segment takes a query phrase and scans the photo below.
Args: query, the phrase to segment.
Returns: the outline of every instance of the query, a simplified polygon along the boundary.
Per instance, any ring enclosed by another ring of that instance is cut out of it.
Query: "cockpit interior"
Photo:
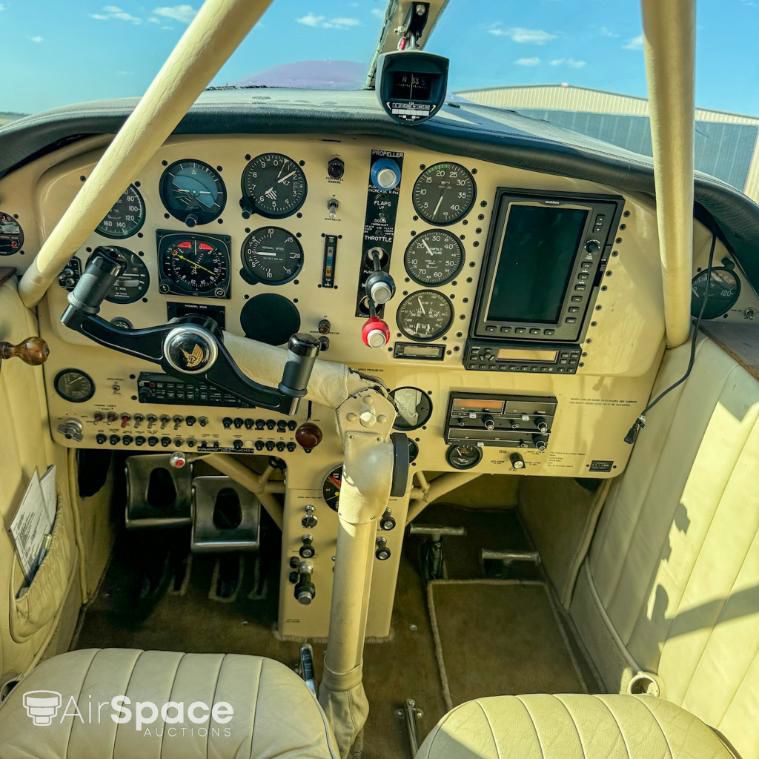
[[[0,536],[0,757],[151,757],[419,759],[759,758],[759,207],[744,192],[693,168],[695,2],[641,2],[652,158],[549,123],[446,96],[455,61],[435,53],[435,30],[449,3],[392,1],[381,7],[379,40],[364,89],[347,91],[206,87],[271,4],[263,0],[205,0],[142,97],[85,103],[20,118],[0,127],[0,508],[6,527]]]

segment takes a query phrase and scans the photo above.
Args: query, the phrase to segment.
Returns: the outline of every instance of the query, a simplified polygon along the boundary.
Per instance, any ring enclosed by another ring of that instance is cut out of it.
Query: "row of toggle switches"
[[[98,433],[95,438],[97,445],[115,445],[159,447],[167,448],[172,446],[179,449],[186,447],[193,448],[197,446],[199,450],[215,450],[223,448],[218,441],[197,441],[193,438],[185,439],[180,437],[172,438],[168,436],[150,436],[123,434],[125,435]],[[272,441],[250,441],[247,446],[243,440],[233,440],[231,447],[235,450],[252,449],[261,452],[265,451],[270,452],[294,452],[297,447],[294,442]]]
[[[92,420],[96,423],[119,424],[122,429],[131,425],[139,429],[144,423],[149,430],[160,425],[160,429],[166,429],[171,423],[177,429],[183,424],[191,427],[197,424],[201,427],[206,427],[210,421],[204,416],[197,417],[190,415],[185,417],[180,415],[169,416],[165,414],[159,416],[152,414],[147,415],[112,412],[95,412]]]

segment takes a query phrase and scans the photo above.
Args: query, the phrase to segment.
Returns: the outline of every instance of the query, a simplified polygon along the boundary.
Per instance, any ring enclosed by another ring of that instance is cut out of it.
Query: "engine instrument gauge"
[[[209,165],[197,160],[183,159],[168,166],[162,174],[160,182],[160,196],[166,208],[171,215],[190,226],[209,223],[220,215],[226,204],[226,189],[220,174]]]
[[[91,399],[95,392],[95,385],[91,377],[81,370],[70,368],[62,370],[55,375],[54,382],[54,387],[59,396],[67,401],[75,403],[81,403]]]
[[[148,269],[139,256],[124,247],[116,246],[106,246],[107,250],[115,251],[124,261],[126,265],[122,274],[118,277],[105,298],[109,302],[119,304],[127,304],[135,302],[143,297],[149,288],[150,280]],[[95,254],[101,249],[97,248]]]
[[[305,176],[299,164],[287,156],[279,153],[264,153],[250,160],[243,172],[241,181],[243,197],[240,203],[244,210],[251,213],[255,212],[269,218],[283,218],[298,212],[307,197],[307,184]]]
[[[341,465],[331,471],[326,477],[323,483],[323,497],[328,506],[335,511],[337,511],[342,481],[342,475],[343,467]]]
[[[5,212],[0,212],[0,256],[11,255],[21,250],[24,240],[24,236],[22,228],[15,217]]]
[[[414,430],[426,424],[432,413],[432,403],[428,394],[418,388],[409,386],[395,389],[390,394],[398,412],[394,425],[394,429],[405,431]]]
[[[243,277],[252,284],[261,283],[272,285],[279,285],[289,282],[297,276],[303,265],[304,259],[302,247],[296,237],[283,228],[270,226],[255,230],[245,239],[242,248]]]
[[[476,198],[476,185],[472,174],[460,164],[449,162],[441,162],[428,167],[422,172],[415,182],[412,195],[414,208],[419,216],[429,223],[443,226],[452,224],[464,218],[470,210]]]
[[[396,315],[397,326],[404,335],[412,340],[427,341],[435,340],[443,335],[449,328],[453,319],[453,307],[449,299],[441,293],[431,290],[422,290],[409,295],[399,304]]]
[[[464,250],[463,245],[457,237],[449,232],[442,230],[429,230],[412,239],[405,252],[404,260],[407,273],[417,283],[429,286],[435,286],[448,283],[459,273],[464,261]]]
[[[230,279],[230,237],[223,235],[197,235],[158,231],[158,243],[160,283],[160,292],[220,298],[228,298]]]
[[[482,448],[478,446],[474,445],[455,444],[450,446],[446,452],[446,459],[449,464],[456,469],[462,470],[469,469],[477,465],[481,460],[483,456]]]
[[[741,287],[740,280],[734,271],[726,267],[718,267],[698,273],[692,280],[692,291],[691,314],[696,318],[701,312],[702,305],[704,307],[702,319],[712,319],[722,316],[734,306],[740,294]]]
[[[126,191],[120,197],[95,230],[101,235],[113,239],[124,239],[136,234],[141,228],[145,220],[145,204],[141,194],[134,184],[130,184]]]

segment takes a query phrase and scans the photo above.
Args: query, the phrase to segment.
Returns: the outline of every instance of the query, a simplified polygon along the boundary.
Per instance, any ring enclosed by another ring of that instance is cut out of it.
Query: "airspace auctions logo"
[[[170,701],[159,704],[149,701],[134,701],[124,695],[116,695],[108,701],[94,701],[91,696],[84,699],[71,696],[65,701],[61,693],[55,691],[39,690],[24,693],[22,701],[27,714],[34,726],[48,727],[55,723],[62,724],[67,720],[75,720],[84,725],[99,724],[108,720],[120,725],[133,724],[135,730],[147,736],[172,737],[177,735],[207,737],[231,737],[231,727],[227,727],[234,717],[234,708],[227,702],[217,702],[210,705],[197,700],[187,705],[183,702]]]

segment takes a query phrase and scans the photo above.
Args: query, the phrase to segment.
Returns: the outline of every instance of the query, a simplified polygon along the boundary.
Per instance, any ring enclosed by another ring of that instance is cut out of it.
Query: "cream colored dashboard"
[[[623,437],[649,397],[663,348],[663,315],[655,212],[649,199],[621,195],[613,188],[365,138],[174,137],[134,179],[145,203],[145,219],[138,233],[119,241],[94,233],[76,256],[80,269],[98,246],[117,244],[140,257],[150,281],[138,301],[126,304],[104,302],[101,313],[106,319],[125,319],[136,328],[166,323],[171,302],[223,308],[226,331],[242,336],[241,313],[258,294],[275,294],[290,302],[300,316],[300,330],[329,339],[320,359],[338,361],[379,378],[390,388],[417,387],[432,405],[426,423],[407,433],[418,449],[411,471],[452,472],[445,435],[451,394],[556,399],[548,448],[484,445],[471,473],[612,478],[622,471],[631,452]],[[343,459],[333,410],[303,403],[295,420],[262,410],[188,404],[167,396],[159,403],[139,402],[141,373],[160,373],[160,367],[96,345],[61,324],[60,317],[67,305],[67,272],[39,306],[40,331],[51,347],[44,369],[52,437],[60,445],[134,452],[221,451],[277,456],[287,467],[278,631],[285,636],[327,636],[337,516],[325,502],[324,484]],[[577,346],[579,353],[575,372],[466,370],[463,363],[499,189],[620,197],[619,225]],[[0,208],[24,228],[24,246],[0,260],[20,272],[26,268],[100,157],[105,140],[96,137],[36,160],[0,181]],[[404,253],[411,242],[435,226],[420,220],[413,201],[414,186],[423,169],[440,162],[456,162],[470,172],[476,184],[476,202],[459,222],[442,227],[461,242],[464,263],[451,281],[441,285],[418,285],[407,273]],[[389,269],[397,290],[382,314],[390,329],[389,344],[372,349],[361,342],[365,316],[356,313],[359,276],[366,250],[366,218],[373,150],[403,156]],[[230,258],[228,298],[185,296],[161,292],[156,233],[160,231],[228,237]],[[254,214],[246,219],[239,204],[241,176],[251,156],[279,152],[302,164],[308,194],[298,212],[276,221]],[[217,170],[227,188],[226,204],[217,219],[191,228],[167,214],[158,188],[165,168],[182,159],[200,160]],[[249,235],[266,226],[279,226],[297,239],[303,251],[302,266],[295,277],[280,285],[252,284],[241,277],[241,248]],[[409,493],[388,505],[400,528],[379,535],[391,560],[378,560],[374,568],[367,634],[380,637],[388,635]],[[422,289],[445,295],[453,311],[450,327],[433,341],[411,341],[398,327],[398,304]],[[311,605],[298,604],[288,581],[291,561],[297,561],[305,535],[314,541],[313,576],[319,592]],[[93,385],[80,402],[67,401],[55,387],[67,369],[86,373]],[[308,420],[321,428],[323,441],[310,452],[296,444],[294,428]],[[759,304],[747,285],[724,318],[743,321]],[[396,357],[398,344],[434,345],[440,360]],[[338,239],[333,287],[323,286],[326,236]],[[696,271],[705,266],[712,236],[696,223]],[[342,159],[345,173],[338,180],[327,175],[329,160]],[[265,332],[279,325],[266,311],[255,324]],[[719,243],[714,260],[721,262],[728,256]],[[307,528],[304,519],[313,515],[317,524]],[[515,453],[525,466],[514,465]]]
[[[575,374],[512,373],[464,370],[463,360],[498,187],[526,191],[618,195],[614,188],[361,138],[173,137],[134,179],[145,202],[145,220],[137,235],[116,241],[94,233],[77,256],[82,267],[97,246],[116,244],[140,256],[150,281],[142,299],[130,304],[103,303],[102,314],[107,319],[125,319],[136,328],[166,322],[168,303],[223,307],[227,331],[243,335],[240,316],[249,300],[265,292],[288,298],[300,315],[300,330],[327,337],[328,347],[320,355],[377,376],[390,388],[411,386],[425,391],[432,403],[432,414],[423,426],[409,433],[419,448],[415,465],[424,470],[449,471],[444,434],[450,392],[555,396],[558,405],[547,450],[522,450],[526,468],[514,470],[509,459],[513,449],[487,446],[475,471],[571,476],[614,476],[624,468],[629,452],[623,436],[648,397],[662,349],[663,325],[655,215],[649,201],[625,196],[624,211],[592,313],[579,344],[583,353]],[[196,405],[139,403],[137,383],[141,372],[158,372],[160,368],[95,345],[59,324],[68,291],[53,285],[40,309],[41,329],[52,350],[46,373],[53,438],[61,444],[87,447],[197,450],[203,447],[302,456],[284,419],[255,410]],[[408,275],[403,255],[410,242],[434,226],[420,219],[413,204],[413,186],[424,168],[440,162],[457,162],[470,172],[476,184],[476,201],[462,220],[443,228],[460,239],[464,253],[463,267],[451,282],[440,286],[417,285]],[[362,342],[361,329],[366,317],[356,314],[357,287],[363,256],[367,189],[373,149],[403,156],[390,271],[398,289],[382,314],[391,331],[389,345],[371,349]],[[70,157],[58,163],[50,157],[7,178],[0,187],[1,210],[19,214],[26,236],[23,255],[9,256],[3,261],[23,269],[60,217],[100,155],[100,148],[82,154],[67,148]],[[229,237],[230,261],[229,298],[194,297],[161,293],[156,233],[160,230]],[[240,177],[252,156],[279,152],[299,163],[307,181],[307,196],[299,212],[277,220],[242,214]],[[166,166],[188,158],[213,166],[226,185],[227,200],[220,217],[191,228],[167,213],[158,188]],[[447,297],[454,313],[450,327],[435,343],[443,355],[435,361],[396,357],[395,344],[410,342],[397,326],[396,311],[405,298],[419,290],[435,290]],[[266,226],[278,226],[297,238],[303,251],[302,267],[295,278],[281,285],[251,284],[240,276],[242,246],[249,234]],[[94,383],[94,395],[81,403],[68,403],[53,389],[56,376],[68,367],[85,371]],[[333,287],[322,287],[326,235],[336,236],[338,245]],[[333,423],[328,412],[315,407],[303,409],[329,438]],[[82,440],[67,439],[62,431],[69,420],[79,420],[84,431]],[[708,233],[697,225],[697,248],[702,264],[709,242]],[[328,176],[328,161],[342,159],[345,174],[337,180]],[[737,315],[753,304],[747,286],[733,312]],[[35,172],[35,182],[23,181]]]

